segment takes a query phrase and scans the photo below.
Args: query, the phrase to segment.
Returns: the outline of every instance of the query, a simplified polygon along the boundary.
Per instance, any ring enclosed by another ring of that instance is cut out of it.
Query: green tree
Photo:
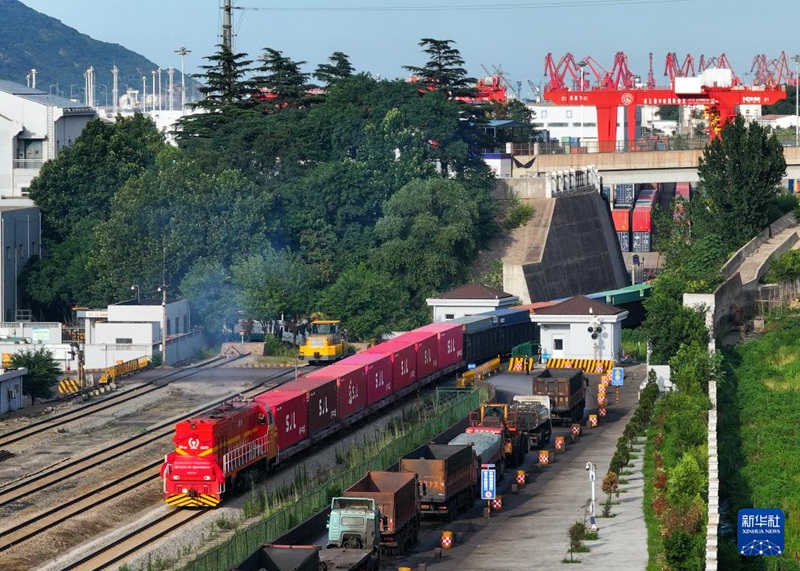
[[[237,319],[236,289],[231,280],[230,272],[219,262],[204,260],[195,262],[180,282],[179,291],[182,296],[190,300],[193,323],[202,325],[207,333],[215,340],[224,340],[225,333],[232,331]]]
[[[354,73],[354,69],[349,60],[348,56],[342,52],[336,50],[328,59],[328,63],[318,65],[313,75],[317,79],[328,87],[344,79],[351,77]]]
[[[478,225],[479,211],[475,198],[469,195],[463,184],[456,180],[440,179],[411,181],[390,198],[384,210],[384,217],[378,221],[375,231],[380,243],[375,260],[377,268],[397,277],[412,297],[421,300],[426,296],[453,286],[466,278],[469,265],[477,254],[480,237]]]
[[[431,38],[424,38],[417,44],[423,48],[423,53],[427,54],[429,58],[424,67],[412,66],[402,66],[412,74],[418,77],[423,84],[446,92],[449,96],[473,95],[475,78],[468,77],[467,72],[464,67],[465,63],[458,49],[454,47],[455,42],[451,40],[439,40]]]
[[[157,155],[165,145],[163,138],[150,119],[136,112],[133,117],[121,118],[111,124],[98,120],[89,122],[72,145],[61,150],[57,159],[44,164],[39,174],[30,185],[30,197],[41,210],[44,236],[48,241],[48,249],[68,236],[78,224],[100,222],[108,217],[113,197],[129,178],[136,176],[153,164]]]
[[[326,289],[321,299],[321,308],[324,313],[341,320],[345,325],[349,333],[361,340],[379,339],[381,335],[397,329],[409,329],[411,324],[402,317],[409,314],[409,296],[395,283],[391,276],[381,275],[364,264],[360,264],[344,271],[336,282]]]
[[[40,347],[35,349],[27,349],[14,353],[11,358],[11,366],[15,369],[26,368],[27,372],[23,380],[23,394],[31,397],[31,404],[35,404],[36,399],[48,398],[52,396],[53,390],[57,383],[60,370],[50,350],[45,347]]]
[[[651,347],[650,364],[667,364],[683,344],[705,346],[708,342],[708,333],[705,327],[704,312],[684,307],[682,303],[682,295],[685,283],[681,277],[670,271],[659,275],[654,284],[653,295],[644,302],[647,315],[642,327],[648,337]]]
[[[237,289],[237,297],[240,311],[265,325],[271,320],[279,319],[282,314],[286,320],[295,320],[299,316],[304,314],[309,306],[310,286],[310,277],[304,264],[288,250],[277,251],[270,247],[265,247],[262,251],[248,255],[237,261],[231,267],[232,282]]]
[[[699,161],[698,170],[700,181],[696,195],[691,202],[692,231],[701,236],[718,233],[726,247],[731,253],[757,234],[768,223],[768,206],[779,190],[779,184],[786,171],[786,165],[781,144],[769,130],[755,122],[747,123],[740,115],[724,125],[720,136],[709,143]]]
[[[20,278],[21,290],[25,292],[26,302],[43,319],[67,320],[73,304],[86,302],[88,266],[94,244],[94,228],[111,216],[115,196],[126,183],[154,165],[157,156],[166,146],[160,133],[149,119],[138,113],[132,117],[120,118],[112,125],[98,120],[88,124],[73,145],[62,150],[57,159],[46,163],[31,186],[31,196],[41,211],[43,227],[42,249],[48,253],[48,257],[32,262]]]
[[[89,266],[91,273],[95,278],[83,294],[84,304],[101,305],[118,299],[129,292],[130,284],[177,285],[198,259],[218,262],[227,268],[237,256],[269,243],[272,198],[247,180],[237,171],[205,172],[190,154],[170,147],[160,155],[157,165],[129,183],[119,194],[110,218],[95,228],[95,243]]]
[[[234,53],[226,45],[218,45],[218,50],[214,55],[204,58],[211,63],[200,67],[205,71],[200,75],[203,85],[198,89],[203,96],[201,100],[193,105],[193,110],[199,112],[180,118],[179,123],[178,137],[183,140],[199,137],[208,139],[218,129],[232,118],[236,113],[253,107],[255,102],[253,82],[247,78],[252,60],[244,59],[248,56],[243,53]]]
[[[308,62],[302,61],[296,62],[287,57],[280,51],[270,48],[264,48],[256,74],[253,80],[256,86],[268,94],[264,112],[271,112],[289,107],[291,108],[300,107],[306,104],[310,101],[308,94],[309,87],[308,82],[309,74],[301,71],[301,67]]]
[[[709,353],[708,347],[697,343],[681,345],[675,355],[669,361],[671,373],[670,380],[678,390],[689,393],[707,393],[707,382],[714,377],[715,373],[721,366],[717,355]]]

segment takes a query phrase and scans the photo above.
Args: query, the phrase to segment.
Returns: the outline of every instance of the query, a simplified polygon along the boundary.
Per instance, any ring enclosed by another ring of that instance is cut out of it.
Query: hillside
[[[26,85],[26,76],[33,67],[37,70],[37,89],[55,92],[57,88],[62,96],[81,98],[84,85],[84,73],[91,65],[95,70],[96,96],[99,104],[105,104],[106,91],[110,102],[113,79],[110,70],[115,64],[119,70],[119,90],[123,94],[127,84],[136,89],[141,89],[141,77],[146,76],[150,80],[152,71],[159,66],[144,57],[120,45],[99,41],[65,25],[61,21],[33,10],[17,0],[0,0],[0,78]]]

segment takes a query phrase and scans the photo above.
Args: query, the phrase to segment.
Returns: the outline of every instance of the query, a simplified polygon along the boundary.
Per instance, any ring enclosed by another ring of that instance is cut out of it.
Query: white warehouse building
[[[45,161],[56,158],[61,150],[74,142],[83,130],[86,124],[97,117],[93,108],[27,86],[0,79],[0,199],[25,199],[18,204],[33,205],[26,198],[31,181],[37,176]]]

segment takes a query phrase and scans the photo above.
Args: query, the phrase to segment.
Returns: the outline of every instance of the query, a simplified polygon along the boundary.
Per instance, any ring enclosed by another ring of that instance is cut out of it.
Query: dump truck
[[[297,546],[289,545],[263,544],[246,559],[234,567],[231,571],[259,571],[263,570],[278,571],[319,571],[320,567],[319,546],[303,545]]]
[[[407,547],[417,542],[420,522],[420,502],[418,482],[416,474],[402,472],[369,471],[366,476],[354,484],[344,492],[343,496],[347,498],[363,498],[372,499],[380,513],[379,525],[380,543],[382,550],[389,555],[402,555]]]
[[[493,432],[473,432],[469,433],[465,432],[458,435],[447,444],[452,445],[468,445],[472,447],[477,457],[479,466],[476,472],[476,481],[479,477],[479,470],[481,465],[488,464],[495,464],[498,477],[502,477],[505,465],[505,456],[503,448],[503,439],[502,434]]]
[[[368,571],[377,570],[380,564],[381,536],[379,527],[381,516],[374,499],[359,497],[334,497],[331,503],[331,510],[328,519],[328,536],[326,546],[319,554],[320,562],[324,563],[327,569],[345,569],[353,571]]]
[[[514,467],[522,464],[528,451],[528,437],[520,431],[517,425],[517,417],[507,404],[491,403],[482,405],[479,410],[470,413],[469,426],[466,431],[467,433],[488,432],[500,434],[503,440],[503,448],[506,466]]]
[[[549,396],[539,395],[515,395],[512,400],[511,408],[516,414],[518,429],[529,436],[529,449],[538,449],[549,442],[552,434],[552,423],[550,413],[550,401]]]
[[[582,370],[576,369],[568,369],[548,368],[534,374],[532,381],[532,395],[549,396],[551,419],[555,422],[559,422],[565,426],[575,422],[580,422],[583,416],[585,405],[585,398],[588,381]]]
[[[400,459],[399,472],[416,473],[420,492],[420,507],[422,516],[443,517],[448,521],[452,521],[460,509],[467,509],[473,505],[478,484],[477,478],[478,462],[477,457],[471,445],[428,444],[421,447]]]

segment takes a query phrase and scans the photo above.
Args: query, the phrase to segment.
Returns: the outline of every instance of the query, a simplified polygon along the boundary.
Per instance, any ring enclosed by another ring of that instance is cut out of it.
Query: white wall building
[[[575,296],[561,303],[538,309],[531,316],[532,321],[539,325],[543,360],[557,358],[616,360],[621,348],[621,323],[628,315],[628,311],[582,296]],[[592,335],[597,327],[596,338]]]
[[[31,181],[35,178],[45,161],[56,158],[61,150],[74,142],[88,122],[96,118],[95,110],[85,105],[10,81],[0,80],[0,199],[24,199],[20,204],[33,205],[26,198]]]
[[[520,302],[518,297],[508,293],[476,283],[471,283],[441,294],[434,298],[426,299],[428,306],[433,308],[433,322],[440,322],[461,317],[474,315],[499,309],[509,308]]]
[[[166,338],[167,355],[164,364],[174,364],[192,356],[202,344],[202,337],[199,330],[195,330],[192,325],[188,300],[168,301],[165,307],[160,300],[133,300],[108,306],[107,310],[85,311],[80,314],[85,320],[85,369],[97,370],[144,356],[150,357],[161,352],[162,341]],[[166,331],[162,328],[165,321]]]

